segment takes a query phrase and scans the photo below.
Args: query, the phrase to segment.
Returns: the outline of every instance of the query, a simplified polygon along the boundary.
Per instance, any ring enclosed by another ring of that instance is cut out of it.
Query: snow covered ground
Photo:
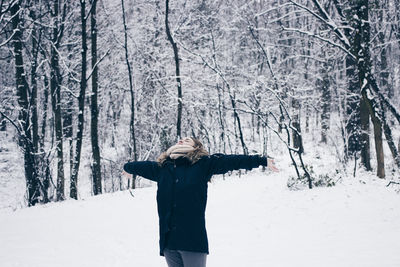
[[[206,216],[210,247],[207,267],[232,266],[281,266],[334,267],[400,266],[400,195],[386,186],[387,181],[372,180],[365,185],[355,180],[330,188],[316,188],[312,190],[290,191],[286,188],[286,173],[270,174],[256,170],[240,177],[236,176],[215,179],[209,186],[209,198]],[[163,257],[158,256],[158,222],[155,197],[156,189],[152,187],[134,190],[134,198],[127,191],[93,197],[78,201],[72,200],[13,211],[5,210],[0,211],[0,266],[6,267],[15,266],[45,267],[50,266],[94,266],[132,266],[149,267],[166,266]]]

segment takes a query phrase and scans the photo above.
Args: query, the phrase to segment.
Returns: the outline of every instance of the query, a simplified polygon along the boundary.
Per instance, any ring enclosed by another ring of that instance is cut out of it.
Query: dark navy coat
[[[207,235],[205,225],[205,212],[207,200],[207,183],[214,174],[223,174],[229,171],[241,169],[249,169],[267,165],[267,158],[256,155],[252,156],[242,155],[235,155],[213,154],[215,155],[205,156],[193,164],[188,159],[183,157],[173,160],[168,157],[161,167],[157,162],[151,161],[145,161],[129,162],[124,165],[124,169],[127,173],[138,175],[156,182],[158,186],[157,195],[157,201],[158,209],[160,238],[159,242],[160,248],[160,255],[163,255],[164,248],[197,252],[209,253]]]

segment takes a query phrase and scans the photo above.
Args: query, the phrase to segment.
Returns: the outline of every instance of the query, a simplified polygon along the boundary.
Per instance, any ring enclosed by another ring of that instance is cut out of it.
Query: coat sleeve
[[[256,155],[230,155],[218,154],[214,154],[209,157],[209,175],[219,174],[223,174],[229,171],[244,169],[250,170],[257,167],[262,166],[267,166],[267,158],[262,156]]]
[[[138,175],[150,180],[155,181],[157,182],[158,180],[160,169],[161,168],[158,164],[157,162],[151,161],[137,161],[133,162],[129,162],[125,164],[123,168],[126,172],[134,175]]]

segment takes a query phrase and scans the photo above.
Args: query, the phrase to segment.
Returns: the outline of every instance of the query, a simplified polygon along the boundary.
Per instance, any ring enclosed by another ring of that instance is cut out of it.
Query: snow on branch
[[[314,33],[294,28],[287,28],[283,27],[283,30],[288,31],[295,32],[307,35],[308,36],[313,37],[324,42],[331,44],[331,45],[340,49],[346,53],[348,55],[354,59],[356,59],[356,57],[345,47],[332,41],[331,40],[320,36]]]
[[[318,14],[314,11],[307,7],[303,5],[299,4],[292,0],[290,0],[291,3],[296,6],[304,10],[305,10],[315,17],[320,20],[326,25],[333,30],[333,31],[346,48],[348,50],[351,46],[350,42],[333,20],[330,18],[326,11],[322,7],[318,0],[313,0],[313,2],[316,6],[320,14],[321,15]]]
[[[378,95],[381,100],[395,117],[399,123],[400,125],[400,113],[396,108],[380,91],[379,87],[376,82],[376,81],[372,75],[370,74],[365,77],[367,78],[369,85],[370,83],[371,87]]]
[[[104,55],[95,63],[91,70],[91,71],[86,80],[88,81],[91,77],[98,64],[109,54],[110,50],[109,48]]]
[[[4,46],[5,45],[11,41],[11,38],[12,40],[14,36],[16,31],[14,30],[13,32],[8,39],[7,38],[4,42],[0,43],[0,47]]]

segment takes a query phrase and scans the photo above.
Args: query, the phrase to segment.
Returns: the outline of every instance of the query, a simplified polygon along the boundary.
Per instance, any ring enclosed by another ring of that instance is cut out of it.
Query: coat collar
[[[165,165],[170,164],[177,166],[186,165],[190,165],[192,164],[190,160],[188,158],[184,157],[180,157],[176,159],[172,159],[169,157],[168,156],[164,163]]]

